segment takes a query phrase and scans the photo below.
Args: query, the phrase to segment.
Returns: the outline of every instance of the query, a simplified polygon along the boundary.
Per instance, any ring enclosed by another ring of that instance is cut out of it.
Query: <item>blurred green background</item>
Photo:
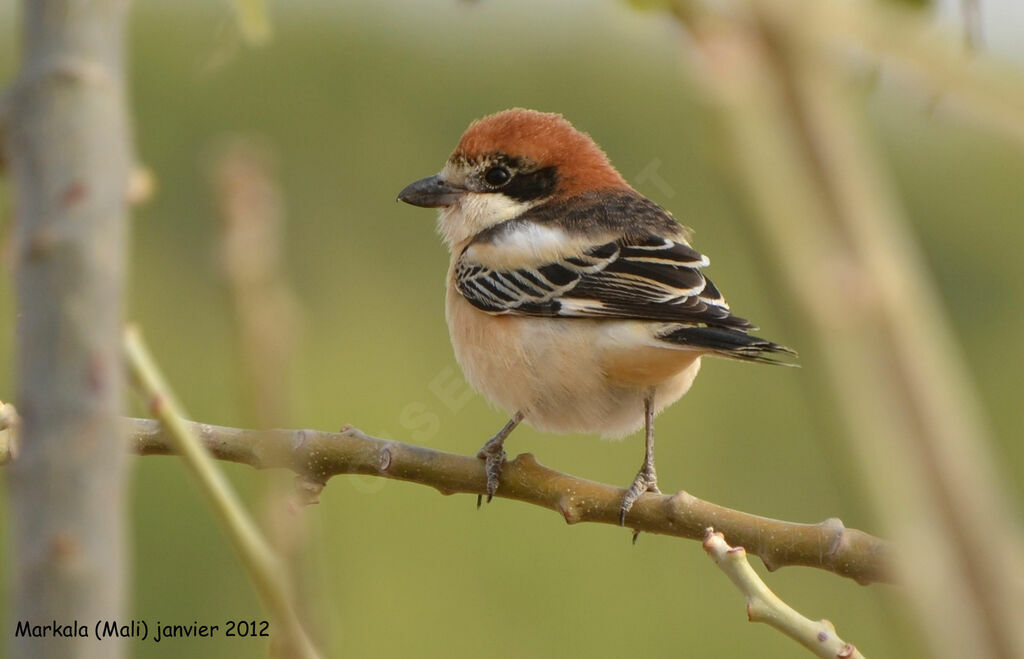
[[[685,75],[677,29],[661,14],[636,12],[622,2],[363,1],[274,4],[272,43],[256,50],[243,44],[228,3],[136,3],[129,40],[138,157],[157,177],[157,196],[135,214],[129,308],[193,417],[213,423],[251,427],[230,301],[216,253],[220,226],[208,174],[211,149],[233,134],[259,138],[272,148],[285,197],[287,274],[301,305],[301,338],[288,380],[289,426],[335,429],[349,422],[372,434],[470,454],[506,420],[477,396],[453,411],[430,383],[460,383],[443,318],[444,249],[434,233],[434,213],[394,202],[404,184],[439,170],[469,120],[514,105],[562,113],[601,144],[626,178],[697,231],[695,245],[713,259],[711,274],[737,313],[755,320],[765,336],[802,350],[802,369],[780,369],[709,360],[690,394],[658,419],[660,484],[750,512],[801,522],[839,516],[849,525],[878,533],[818,372],[822,367],[731,182],[722,137]],[[326,488],[320,505],[299,512],[311,529],[304,563],[316,582],[312,627],[331,656],[504,657],[800,656],[797,645],[762,626],[746,624],[742,599],[695,542],[645,535],[632,547],[628,530],[596,525],[568,526],[554,513],[501,499],[477,511],[474,496],[443,497],[424,487],[375,479],[338,477]],[[1021,391],[1024,209],[1024,154],[1006,141],[967,124],[926,98],[883,85],[870,93],[869,112],[895,188],[902,194],[1000,442],[995,448],[1020,502],[1024,497]],[[171,457],[132,461],[133,617],[178,624],[263,617],[257,599],[189,476]],[[770,587],[807,616],[828,618],[869,656],[911,656],[921,653],[891,586],[864,587],[821,571],[791,567],[770,575]],[[596,480],[625,486],[643,458],[637,435],[617,444],[588,436],[549,436],[524,427],[509,440],[509,453],[532,452],[546,465]],[[136,657],[264,656],[262,640],[215,639],[136,643]],[[13,301],[7,248],[0,283],[0,399],[12,399]],[[0,1],[0,84],[12,80],[17,38],[12,3]],[[242,494],[259,511],[268,474],[226,466]],[[0,241],[11,240],[11,203],[5,181],[0,186]],[[0,614],[5,636],[14,623]]]

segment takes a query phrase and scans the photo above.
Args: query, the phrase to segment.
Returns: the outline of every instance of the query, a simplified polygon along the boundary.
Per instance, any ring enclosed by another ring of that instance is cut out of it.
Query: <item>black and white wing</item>
[[[457,289],[474,306],[488,313],[586,318],[615,318],[699,324],[744,330],[752,328],[749,322],[731,314],[727,303],[716,287],[701,271],[709,260],[681,239],[671,239],[654,233],[601,243],[539,264],[519,267],[488,265],[473,257],[480,252],[467,248],[456,263],[454,275]]]

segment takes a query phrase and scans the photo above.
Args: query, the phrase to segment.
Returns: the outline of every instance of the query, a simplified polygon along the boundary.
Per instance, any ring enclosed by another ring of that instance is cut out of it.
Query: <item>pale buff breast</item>
[[[450,278],[446,298],[446,314],[455,355],[470,385],[508,413],[523,412],[527,423],[541,430],[557,432],[594,432],[610,437],[623,436],[643,426],[644,398],[649,388],[654,387],[656,412],[679,399],[689,388],[700,367],[700,353],[642,345],[647,331],[642,323],[630,321],[543,318],[488,314],[475,308],[459,294]]]

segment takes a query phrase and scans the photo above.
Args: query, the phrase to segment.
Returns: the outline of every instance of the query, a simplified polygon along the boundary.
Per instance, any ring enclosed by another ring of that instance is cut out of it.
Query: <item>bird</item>
[[[476,454],[485,464],[487,501],[497,493],[508,435],[522,422],[547,433],[583,432],[617,439],[644,427],[645,455],[639,471],[621,499],[618,521],[623,526],[634,503],[646,492],[659,493],[654,454],[654,417],[689,391],[706,355],[763,363],[789,363],[796,353],[786,346],[750,335],[756,328],[747,320],[732,314],[725,298],[703,271],[710,260],[691,246],[692,231],[627,183],[595,141],[560,115],[514,107],[471,122],[439,174],[419,179],[402,189],[397,199],[413,206],[439,209],[437,229],[451,256],[446,281],[446,319],[455,356],[470,386],[509,414],[509,420]]]

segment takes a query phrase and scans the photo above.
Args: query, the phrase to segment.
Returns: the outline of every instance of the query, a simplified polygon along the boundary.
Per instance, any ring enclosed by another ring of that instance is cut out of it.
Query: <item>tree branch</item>
[[[447,495],[456,493],[485,494],[486,477],[479,459],[370,436],[351,426],[336,433],[311,430],[248,430],[194,422],[184,422],[216,459],[248,465],[257,469],[287,469],[296,473],[307,503],[316,503],[320,491],[332,475],[361,474],[428,485]],[[887,542],[861,531],[847,528],[836,517],[817,524],[783,522],[722,507],[681,491],[672,495],[644,494],[631,511],[631,525],[636,531],[703,540],[709,525],[723,531],[751,553],[760,557],[769,570],[796,565],[820,568],[865,584],[890,581]],[[522,454],[503,467],[498,497],[522,501],[560,512],[567,523],[598,522],[617,525],[623,489],[582,479],[544,467],[530,454]],[[126,417],[122,422],[133,453],[143,455],[175,455],[173,438],[159,421]],[[8,412],[0,417],[0,465],[9,461],[14,450],[14,408],[0,404]]]
[[[834,625],[827,620],[814,621],[807,618],[788,605],[769,588],[753,569],[746,557],[746,550],[741,546],[731,547],[726,541],[723,534],[709,527],[704,534],[703,547],[715,563],[730,579],[745,597],[748,621],[765,623],[793,639],[823,659],[864,659],[863,655],[852,645],[842,640],[836,633]]]
[[[257,469],[289,469],[298,475],[299,489],[308,503],[316,503],[320,491],[331,477],[340,474],[361,474],[428,485],[446,495],[458,493],[484,494],[486,479],[480,459],[369,436],[350,426],[336,433],[312,430],[248,430],[194,422],[184,422],[216,459],[248,465]],[[847,528],[836,517],[817,524],[784,522],[722,507],[681,491],[672,495],[644,495],[629,514],[634,531],[703,540],[708,526],[728,532],[731,538],[761,558],[770,571],[785,566],[808,566],[826,570],[865,584],[891,581],[887,565],[888,543],[861,531]],[[597,522],[617,525],[623,489],[582,479],[544,467],[530,454],[522,454],[503,467],[498,497],[523,501],[559,512],[568,523]],[[141,455],[175,455],[174,439],[158,420],[126,418],[122,422],[133,453]],[[0,459],[4,465],[16,454],[16,415],[12,406],[0,404]]]
[[[122,306],[128,209],[126,199],[132,150],[125,90],[123,46],[128,6],[127,0],[43,0],[22,3],[20,71],[3,102],[4,149],[15,201],[13,253],[16,285],[16,393],[21,415],[21,453],[9,472],[10,604],[8,619],[28,622],[118,620],[124,618],[126,581],[125,456],[119,431],[123,374],[119,337],[123,321]],[[117,658],[125,655],[126,643],[52,635],[42,639],[13,634],[6,640],[10,657]]]
[[[296,659],[319,659],[320,654],[307,635],[293,604],[292,588],[289,577],[277,555],[266,542],[222,472],[216,467],[211,455],[204,449],[191,425],[184,421],[181,410],[136,328],[130,326],[125,333],[125,351],[129,370],[137,386],[146,397],[153,414],[159,418],[163,436],[192,473],[226,532],[254,586],[281,632],[274,655]]]
[[[191,428],[216,458],[261,469],[282,468],[295,472],[311,504],[331,476],[342,474],[361,474],[424,484],[445,493],[485,493],[485,477],[481,460],[368,435],[350,426],[337,433],[308,430],[249,430],[189,422]],[[845,528],[836,517],[817,524],[790,523],[753,515],[713,504],[681,491],[672,495],[644,495],[630,513],[631,526],[637,531],[703,540],[706,528],[712,525],[762,559],[769,570],[796,565],[825,569],[863,584],[889,581],[886,542],[858,530]],[[597,522],[617,525],[623,489],[585,480],[544,467],[530,454],[522,454],[504,466],[497,496],[529,503],[559,512],[568,523]],[[175,453],[165,428],[158,421],[130,418],[124,420],[132,451],[140,455],[166,455]]]
[[[847,38],[826,39],[822,33],[850,28],[841,16],[856,24],[855,34],[871,35],[877,53],[889,55],[924,36],[923,24],[907,20],[899,24],[906,34],[886,25],[872,3],[800,0],[746,0],[743,15],[725,17],[712,10],[688,24],[700,56],[687,59],[705,65],[698,72],[727,137],[737,179],[774,254],[820,350],[822,365],[836,396],[837,408],[851,433],[851,454],[860,460],[867,490],[883,523],[900,547],[928,547],[928,562],[908,551],[893,555],[893,572],[906,589],[934,656],[1024,657],[1024,633],[1013,617],[1022,596],[1021,582],[1006,576],[1019,573],[1020,522],[987,447],[992,445],[980,404],[920,250],[864,126],[865,116],[835,45]],[[1016,75],[983,83],[960,54],[946,72],[938,64],[939,51],[913,47],[905,55],[924,53],[919,62],[956,90],[1003,90],[1003,97],[985,92],[985,107],[1010,115],[1010,107],[1024,107],[1024,87]],[[998,531],[1002,540],[981,553],[970,539]],[[1017,112],[1012,125],[1024,129]]]

